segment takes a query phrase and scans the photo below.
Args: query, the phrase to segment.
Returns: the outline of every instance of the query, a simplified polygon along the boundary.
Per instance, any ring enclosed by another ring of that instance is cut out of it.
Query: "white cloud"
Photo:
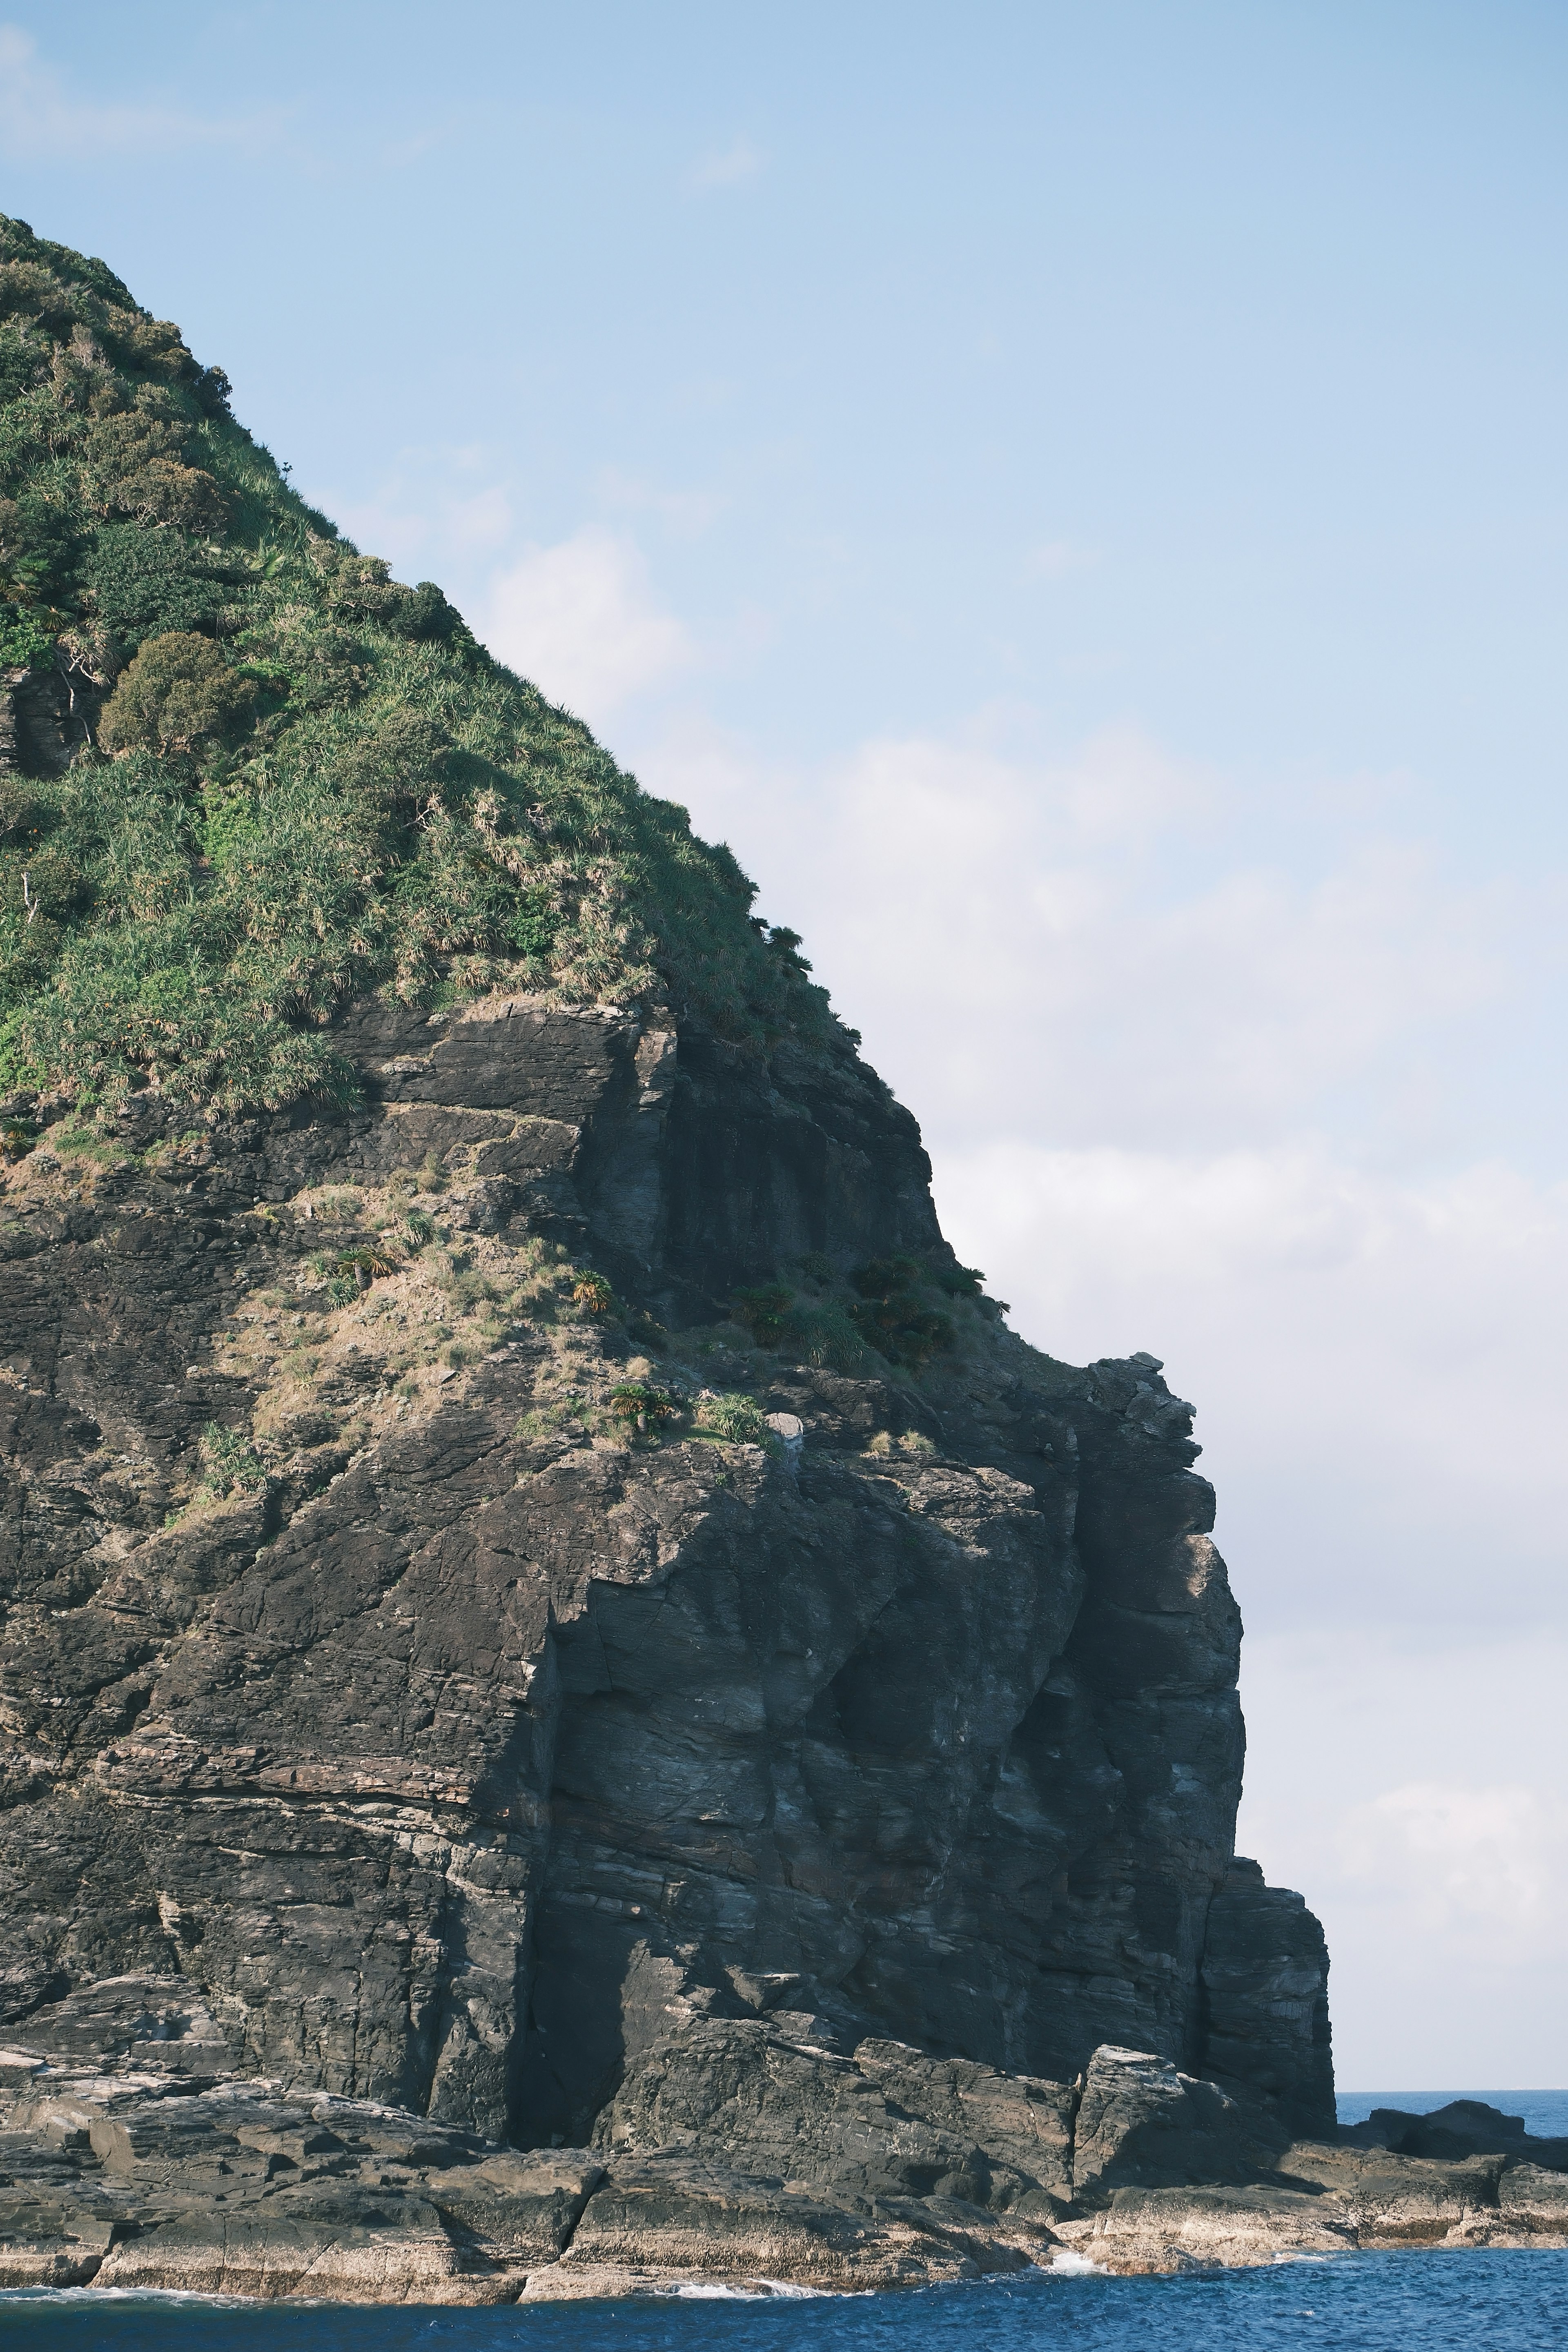
[[[1457,1781],[1420,1780],[1393,1788],[1348,1813],[1344,1823],[1346,1875],[1361,1884],[1371,1900],[1396,1907],[1430,1935],[1480,1939],[1485,1948],[1506,1950],[1512,1965],[1531,1958],[1568,1958],[1568,1803],[1546,1790],[1518,1782],[1479,1786]]]
[[[700,193],[740,185],[756,177],[763,168],[765,158],[747,139],[740,138],[724,150],[714,152],[695,164],[687,175],[688,189]]]
[[[545,694],[597,726],[631,695],[664,685],[691,666],[696,651],[683,623],[657,604],[649,586],[646,565],[634,541],[597,526],[587,526],[557,546],[531,548],[494,582],[488,614],[481,617],[482,633],[496,655],[535,682]]]
[[[1165,1359],[1171,1382],[1192,1400],[1220,1497],[1220,1534],[1247,1621],[1260,1629],[1417,1622],[1427,1627],[1539,1622],[1555,1611],[1568,1546],[1568,1452],[1562,1446],[1559,1357],[1568,1286],[1568,1186],[1540,1186],[1495,1162],[1416,1182],[1355,1167],[1322,1141],[1181,1157],[1103,1148],[1078,1152],[1000,1138],[935,1153],[938,1197],[951,1239],[1014,1303],[1016,1327],[1068,1361],[1145,1348]]]
[[[274,136],[282,119],[275,110],[221,120],[205,119],[158,105],[100,104],[85,100],[68,88],[58,69],[39,57],[37,40],[20,25],[0,24],[0,151],[15,158],[96,158],[107,153],[142,153]]]
[[[1446,1643],[1414,1613],[1403,1628],[1367,1635],[1352,1622],[1286,1640],[1250,1636],[1244,1649],[1243,1688],[1249,1725],[1248,1780],[1238,1838],[1276,1881],[1305,1889],[1325,1922],[1332,1960],[1331,1987],[1339,2079],[1347,2088],[1479,2088],[1568,2082],[1568,2018],[1559,1996],[1568,1949],[1568,1725],[1562,1705],[1568,1643],[1553,1627],[1510,1633],[1500,1601],[1493,1627]],[[1501,1542],[1477,1559],[1478,1583],[1485,1589]]]
[[[771,775],[710,738],[656,751],[639,762],[763,875],[768,908],[805,933],[819,971],[880,1068],[938,1137],[1007,1132],[1080,1149],[1109,1145],[1165,1150],[1268,1145],[1321,1120],[1331,1093],[1373,1086],[1372,1126],[1386,1135],[1434,1113],[1417,1086],[1421,1054],[1453,1019],[1480,1011],[1501,987],[1497,917],[1485,895],[1439,876],[1418,845],[1340,830],[1312,857],[1237,856],[1219,780],[1172,757],[1133,727],[1103,730],[1069,758],[1026,756],[987,740],[878,740],[814,777]]]

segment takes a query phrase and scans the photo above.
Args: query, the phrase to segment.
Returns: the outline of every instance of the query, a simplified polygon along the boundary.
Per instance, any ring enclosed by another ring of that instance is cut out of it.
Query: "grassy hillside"
[[[759,1045],[786,1031],[825,1038],[834,1024],[789,932],[769,931],[749,912],[755,893],[728,850],[694,838],[684,809],[644,793],[577,722],[489,657],[435,585],[400,585],[293,493],[275,460],[230,415],[226,377],[195,362],[174,326],[153,320],[109,269],[0,215],[0,683],[20,712],[56,709],[63,761],[26,748],[0,770],[0,1092],[47,1086],[105,1106],[141,1085],[234,1107],[349,1087],[326,1025],[340,1001],[377,988],[431,1003],[505,985],[569,1003],[662,999]]]

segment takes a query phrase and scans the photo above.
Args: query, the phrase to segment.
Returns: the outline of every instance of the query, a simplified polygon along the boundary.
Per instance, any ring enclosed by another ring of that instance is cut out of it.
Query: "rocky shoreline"
[[[1425,2117],[1387,2113],[1332,2137],[1292,2138],[1271,2115],[1152,2055],[1102,2047],[1071,2086],[867,2038],[847,2055],[827,2045],[817,2020],[801,2013],[686,2023],[636,2061],[585,2148],[507,2148],[384,2104],[286,2089],[230,2072],[223,2032],[179,1981],[128,1979],[97,1985],[31,2020],[25,2041],[0,2054],[0,2285],[148,2290],[373,2304],[477,2305],[657,2293],[692,2282],[854,2292],[921,2286],[1080,2262],[1116,2273],[1166,2273],[1375,2248],[1568,2245],[1568,2143],[1531,2139],[1518,2120],[1468,2102]]]

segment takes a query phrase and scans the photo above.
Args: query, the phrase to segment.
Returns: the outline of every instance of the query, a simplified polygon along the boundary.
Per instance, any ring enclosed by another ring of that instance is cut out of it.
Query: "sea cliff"
[[[1542,2238],[1562,2228],[1555,2151],[1474,2116],[1439,2147],[1336,2134],[1322,1932],[1233,1847],[1245,1742],[1236,1689],[1240,1629],[1184,1405],[1147,1353],[1074,1368],[1025,1345],[940,1233],[921,1139],[736,864],[477,643],[435,585],[403,586],[304,504],[230,412],[227,383],[98,263],[0,219],[0,2281],[474,2304],[658,2285],[692,2273],[859,2288],[958,2277],[1072,2256],[1145,2269],[1359,2243]]]
[[[1113,2175],[1103,2121],[1085,2129],[1106,2044],[1255,2140],[1332,2131],[1323,1940],[1309,1912],[1232,1852],[1244,1739],[1235,1689],[1240,1633],[1184,1406],[1148,1357],[1075,1370],[1028,1349],[957,1274],[935,1223],[917,1129],[845,1040],[834,1055],[748,1055],[694,1026],[504,997],[436,1014],[352,1006],[334,1035],[363,1077],[358,1108],[203,1118],[139,1095],[100,1142],[58,1118],[14,1168],[0,1218],[7,1414],[3,1906],[17,2275],[316,2282],[341,2292],[538,2293],[545,2241],[576,2277],[695,2264],[876,2283],[1035,2256]],[[755,1296],[827,1327],[857,1269],[894,1255],[919,1296],[947,1299],[948,1343],[916,1370],[866,1350],[847,1371],[758,1340]]]

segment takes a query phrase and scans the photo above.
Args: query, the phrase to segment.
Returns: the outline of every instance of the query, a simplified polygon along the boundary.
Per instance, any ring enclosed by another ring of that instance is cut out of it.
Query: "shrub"
[[[368,1244],[355,1251],[344,1254],[337,1261],[335,1272],[338,1276],[351,1277],[356,1289],[360,1291],[367,1290],[374,1280],[393,1275],[400,1269],[401,1260],[383,1244]]]
[[[200,1444],[205,1474],[196,1491],[199,1498],[221,1500],[232,1494],[256,1492],[267,1484],[268,1471],[258,1454],[245,1436],[215,1422],[206,1425]]]
[[[436,583],[428,581],[418,583],[403,602],[385,615],[385,625],[395,633],[419,642],[440,642],[468,634],[461,616]]]
[[[667,1391],[641,1382],[633,1381],[620,1384],[611,1390],[609,1399],[610,1412],[616,1418],[635,1423],[639,1433],[646,1434],[659,1423],[674,1416],[680,1410],[676,1401]]]
[[[734,1293],[731,1307],[735,1320],[752,1332],[759,1346],[776,1349],[789,1329],[795,1293],[783,1285],[775,1283],[752,1288],[742,1288]]]
[[[573,1301],[591,1318],[596,1319],[607,1317],[613,1309],[615,1303],[613,1289],[605,1278],[595,1272],[587,1272],[576,1281],[572,1291]]]
[[[698,1402],[694,1417],[698,1429],[708,1435],[730,1443],[763,1444],[768,1432],[756,1402],[741,1392],[706,1393]]]
[[[792,1359],[817,1368],[850,1374],[862,1372],[875,1361],[875,1355],[842,1305],[835,1299],[819,1305],[800,1307],[793,1317],[783,1348]]]
[[[932,1277],[937,1287],[951,1297],[977,1298],[982,1295],[984,1277],[980,1270],[955,1265],[939,1267]]]
[[[42,602],[34,580],[19,571],[8,577],[0,574],[0,668],[12,669],[43,666],[52,656],[55,640],[65,625],[65,616]]]
[[[112,524],[99,530],[83,577],[93,611],[116,639],[132,649],[161,632],[188,632],[215,617],[220,591],[207,565],[178,530],[144,529],[133,524]]]
[[[934,1354],[953,1345],[953,1328],[949,1317],[923,1306],[917,1289],[922,1272],[917,1261],[906,1255],[893,1255],[868,1263],[850,1277],[860,1297],[848,1309],[854,1324],[868,1342],[890,1361],[917,1369]]]
[[[252,707],[255,688],[234,671],[218,647],[209,639],[186,631],[174,631],[148,639],[122,675],[102,712],[99,738],[108,751],[184,751],[227,730]]]

